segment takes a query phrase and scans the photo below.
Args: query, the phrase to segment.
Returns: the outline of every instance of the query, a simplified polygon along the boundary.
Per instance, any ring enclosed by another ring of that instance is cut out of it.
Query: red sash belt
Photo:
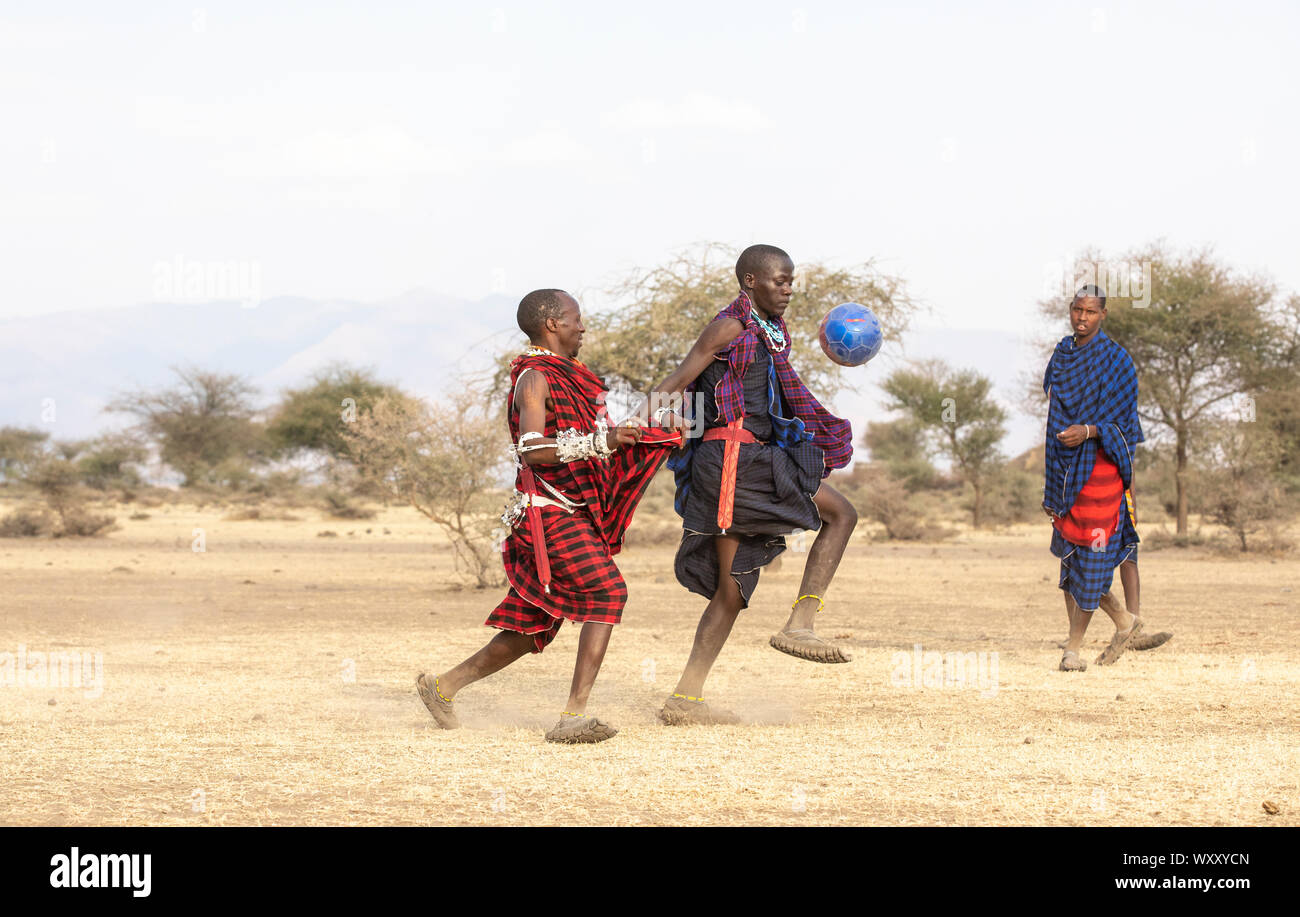
[[[540,583],[545,593],[550,594],[549,586],[551,579],[551,573],[540,509],[531,499],[525,512],[528,520],[529,530],[532,537],[535,563]],[[526,461],[521,463],[520,476],[523,487],[522,492],[530,496],[539,496],[533,471]]]
[[[737,425],[743,423],[743,417],[725,427],[713,428],[705,431],[702,438],[703,441],[724,440],[731,442],[750,444],[765,444],[765,441],[758,440],[751,431]]]
[[[751,432],[743,427],[743,416],[728,423],[726,427],[711,428],[703,434],[702,441],[722,440],[725,442],[717,518],[718,529],[723,533],[731,526],[733,519],[739,448],[742,443],[750,444],[761,443]]]

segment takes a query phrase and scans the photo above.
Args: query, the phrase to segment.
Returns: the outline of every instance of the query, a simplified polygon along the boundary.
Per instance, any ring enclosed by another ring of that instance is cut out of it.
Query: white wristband
[[[557,460],[563,463],[593,459],[606,460],[613,450],[608,447],[604,432],[582,433],[573,428],[557,432],[556,441]]]

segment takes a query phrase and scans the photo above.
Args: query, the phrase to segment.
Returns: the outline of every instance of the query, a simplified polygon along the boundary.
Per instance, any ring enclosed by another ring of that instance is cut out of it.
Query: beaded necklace
[[[773,349],[779,351],[785,348],[786,341],[785,335],[774,320],[770,322],[764,319],[759,313],[757,309],[751,309],[751,315],[767,337]]]
[[[566,359],[578,365],[585,365],[575,357],[564,357],[546,348],[533,344],[529,344],[527,348],[521,353],[521,356],[528,356],[543,355],[555,357],[564,360]]]

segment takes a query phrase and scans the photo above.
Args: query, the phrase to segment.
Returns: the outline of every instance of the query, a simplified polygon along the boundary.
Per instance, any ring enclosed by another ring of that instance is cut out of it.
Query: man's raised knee
[[[859,520],[859,515],[855,506],[851,503],[845,500],[844,507],[843,524],[851,530],[855,528]]]
[[[832,501],[824,514],[824,522],[833,527],[851,530],[856,526],[859,517],[856,508],[843,496],[837,495],[837,499]]]
[[[732,576],[728,575],[720,578],[719,582],[714,594],[714,598],[729,605],[739,603],[742,596],[739,586]]]

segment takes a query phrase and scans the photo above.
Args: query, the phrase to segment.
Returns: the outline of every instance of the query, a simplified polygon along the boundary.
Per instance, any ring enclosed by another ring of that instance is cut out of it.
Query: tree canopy
[[[931,360],[894,370],[882,385],[888,409],[901,411],[913,427],[921,431],[922,441],[931,455],[942,455],[951,461],[954,470],[974,491],[972,522],[977,527],[983,522],[983,498],[989,476],[1003,460],[998,445],[1005,434],[1006,411],[992,398],[992,381],[970,369],[953,370],[941,361]]]
[[[119,395],[106,406],[106,411],[130,414],[137,418],[137,432],[159,444],[160,459],[181,473],[186,486],[202,483],[221,485],[242,463],[262,460],[267,452],[263,428],[255,420],[255,411],[252,400],[257,390],[242,377],[196,369],[172,367],[179,381],[171,387],[155,390],[139,390]]]
[[[1158,242],[1110,261],[1091,251],[1076,261],[1073,276],[1108,276],[1110,265],[1121,264],[1132,274],[1149,271],[1149,289],[1108,290],[1107,314],[1102,328],[1132,356],[1139,378],[1139,411],[1151,435],[1171,437],[1175,460],[1177,532],[1186,535],[1189,500],[1189,459],[1198,441],[1225,419],[1257,421],[1256,399],[1286,393],[1282,400],[1295,400],[1300,342],[1300,307],[1295,298],[1279,304],[1274,283],[1265,277],[1236,270],[1215,257],[1210,249],[1174,253]],[[1039,313],[1067,329],[1068,298],[1050,297],[1039,302]],[[1278,423],[1287,423],[1284,410],[1277,415]]]
[[[734,266],[740,250],[717,243],[703,243],[680,251],[661,266],[633,271],[608,291],[617,305],[597,311],[583,310],[587,333],[580,358],[612,387],[623,385],[637,392],[647,392],[675,370],[709,322],[740,293]],[[870,261],[845,269],[810,260],[796,264],[795,294],[784,317],[792,338],[792,361],[811,391],[825,401],[849,382],[844,369],[828,360],[819,347],[818,332],[822,318],[834,306],[851,300],[870,307],[881,322],[887,343],[899,340],[918,308],[901,279],[882,272]],[[502,370],[495,379],[498,392],[504,388]]]
[[[398,388],[376,381],[373,371],[336,363],[317,371],[307,385],[285,391],[279,403],[268,420],[267,435],[272,448],[279,454],[291,454],[304,451],[317,451],[336,459],[347,458],[349,454],[348,443],[344,434],[348,424],[354,423],[360,414],[369,411],[382,397],[400,395]]]

